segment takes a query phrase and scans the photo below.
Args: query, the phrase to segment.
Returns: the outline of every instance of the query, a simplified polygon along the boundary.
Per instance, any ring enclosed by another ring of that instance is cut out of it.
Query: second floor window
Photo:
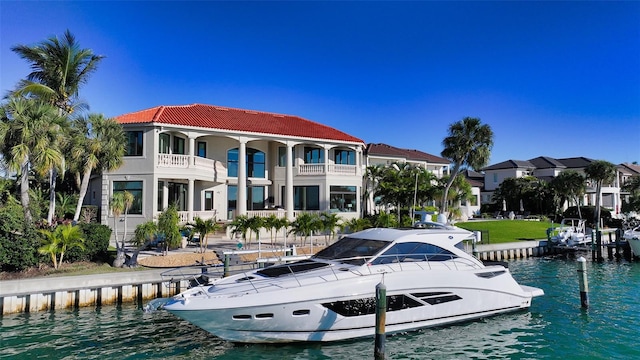
[[[335,164],[348,165],[354,165],[356,164],[355,159],[355,152],[351,150],[346,150],[336,149],[334,152],[334,158]]]
[[[206,142],[199,142],[201,141],[197,142],[197,156],[201,157],[206,158]]]
[[[309,147],[305,147],[304,150],[304,160],[306,164],[319,164],[324,163],[324,149],[318,148]]]
[[[255,149],[247,148],[246,153],[246,171],[247,177],[260,178],[266,178],[265,163],[265,153]],[[238,177],[238,148],[235,148],[228,151],[227,159],[228,175],[230,177]]]
[[[125,156],[143,156],[143,131],[126,131],[127,143]]]
[[[185,153],[185,139],[180,137],[174,136],[173,141],[173,154],[180,154],[184,155]]]
[[[169,153],[170,145],[170,135],[165,133],[161,133],[163,134],[159,134],[159,150],[158,148],[159,153],[163,154],[167,154]]]

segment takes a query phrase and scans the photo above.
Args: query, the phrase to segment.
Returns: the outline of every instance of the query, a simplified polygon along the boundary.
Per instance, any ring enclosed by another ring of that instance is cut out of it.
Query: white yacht
[[[640,226],[636,227],[625,231],[623,236],[625,240],[627,240],[629,244],[634,257],[640,257]]]
[[[470,320],[529,308],[533,297],[544,295],[541,289],[517,284],[507,268],[501,265],[486,265],[463,250],[463,241],[473,237],[473,233],[456,227],[432,223],[422,223],[419,229],[387,229],[375,228],[348,235],[306,260],[259,269],[212,281],[205,285],[195,286],[169,299],[164,308],[173,314],[225,340],[243,343],[270,343],[303,341],[322,342],[374,336],[375,332],[376,285],[384,282],[387,291],[386,333],[394,333]]]

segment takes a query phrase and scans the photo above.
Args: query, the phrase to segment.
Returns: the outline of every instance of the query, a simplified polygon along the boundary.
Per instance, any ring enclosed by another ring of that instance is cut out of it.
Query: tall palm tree
[[[82,207],[83,200],[87,192],[91,174],[94,170],[111,171],[121,166],[126,148],[126,139],[122,126],[112,119],[105,118],[102,114],[91,114],[87,116],[81,116],[74,119],[70,152],[74,170],[77,176],[80,193],[78,202],[75,209],[73,220],[78,221]]]
[[[37,170],[42,173],[51,168],[63,163],[63,156],[56,139],[64,122],[64,118],[59,116],[55,108],[38,100],[13,96],[2,106],[0,133],[0,145],[3,157],[9,168],[20,175],[20,193],[21,203],[24,209],[25,221],[32,222],[33,218],[29,208],[29,177],[30,170]]]
[[[615,165],[609,162],[602,160],[598,160],[592,162],[584,169],[587,179],[594,181],[596,189],[596,209],[594,221],[597,229],[599,229],[601,212],[601,200],[602,186],[613,181],[616,176],[617,169]]]
[[[124,243],[121,249],[118,242],[118,224],[120,216],[124,211],[125,207],[124,194],[123,192],[117,192],[113,194],[110,200],[110,208],[114,218],[114,235],[117,252],[116,257],[113,264],[114,267],[123,267],[125,260]]]
[[[80,86],[88,81],[89,76],[96,70],[99,63],[105,56],[95,55],[91,49],[82,49],[70,31],[66,30],[62,38],[52,37],[33,46],[23,45],[12,46],[11,50],[30,63],[31,71],[24,80],[20,81],[14,94],[37,98],[58,108],[61,117],[72,113],[76,107],[81,106],[78,97]],[[56,166],[50,166],[50,205],[48,219],[50,223],[55,212],[55,194],[57,171]]]
[[[568,170],[562,172],[551,181],[553,188],[560,197],[561,199],[561,206],[563,206],[565,200],[570,200],[576,203],[579,217],[581,219],[580,198],[585,192],[585,177],[581,174],[572,170]]]
[[[363,198],[365,199],[363,209],[363,216],[370,213],[375,205],[375,198],[379,189],[380,182],[383,178],[385,169],[383,165],[371,165],[367,167],[365,173],[365,184]],[[369,206],[373,206],[370,210]]]
[[[33,46],[23,45],[15,45],[10,49],[31,64],[31,73],[19,83],[15,93],[20,94],[26,94],[37,97],[55,106],[65,113],[70,114],[78,105],[78,98],[80,86],[88,81],[90,75],[96,70],[98,65],[104,56],[94,54],[91,49],[82,49],[70,31],[66,30],[61,40],[55,36]]]
[[[488,164],[493,143],[493,133],[489,125],[484,124],[484,126],[478,118],[465,117],[461,121],[451,124],[449,128],[448,135],[442,142],[444,148],[441,154],[444,158],[448,159],[454,166],[450,174],[449,180],[445,186],[442,199],[441,212],[447,213],[447,203],[449,189],[463,165],[465,165],[477,171]]]

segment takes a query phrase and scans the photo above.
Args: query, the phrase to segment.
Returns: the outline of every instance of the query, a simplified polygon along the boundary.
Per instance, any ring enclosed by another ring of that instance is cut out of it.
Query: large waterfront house
[[[99,206],[100,222],[113,227],[114,218],[109,209],[109,201],[115,192],[127,190],[136,197],[127,217],[127,230],[130,235],[137,225],[155,218],[170,204],[176,204],[182,221],[190,221],[196,216],[204,219],[233,220],[237,215],[264,216],[275,213],[293,220],[299,211],[332,212],[346,219],[360,216],[363,169],[363,153],[365,145],[362,140],[333,128],[295,116],[198,104],[180,106],[160,106],[115,117],[126,131],[128,142],[124,164],[117,170],[101,174],[93,179],[85,203]]]

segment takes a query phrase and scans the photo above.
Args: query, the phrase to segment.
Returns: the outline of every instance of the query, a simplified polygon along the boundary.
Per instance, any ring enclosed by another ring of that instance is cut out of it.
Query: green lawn
[[[491,243],[491,244],[521,241],[518,239],[546,239],[546,230],[551,226],[549,222],[541,221],[507,220],[495,220],[491,221],[481,221],[459,222],[454,225],[469,230],[478,230],[483,232],[483,236],[482,243]],[[487,242],[486,235],[488,232],[489,241]]]

